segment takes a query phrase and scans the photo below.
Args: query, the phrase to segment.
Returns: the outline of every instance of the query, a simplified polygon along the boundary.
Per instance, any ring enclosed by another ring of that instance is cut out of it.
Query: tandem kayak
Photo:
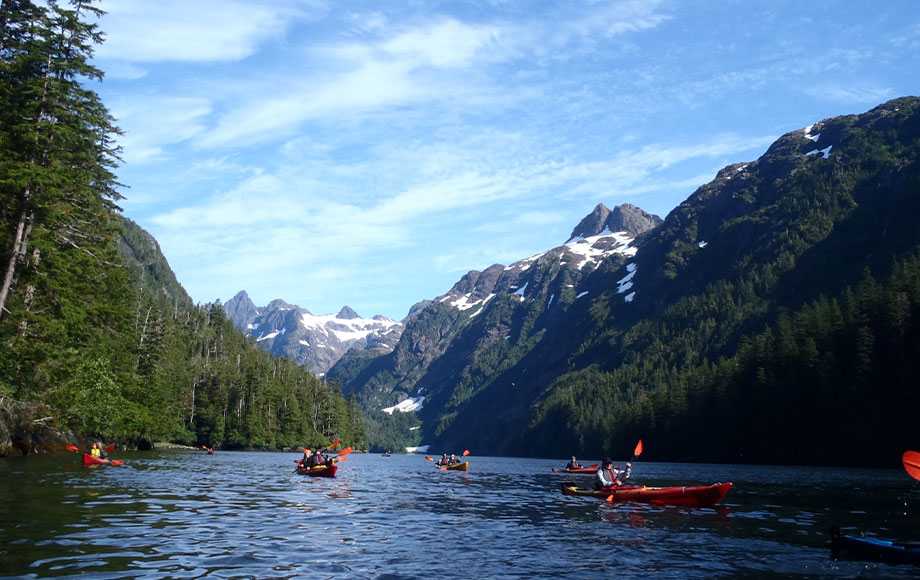
[[[842,535],[838,527],[832,531],[831,549],[833,558],[839,559],[842,554],[851,559],[900,564],[911,564],[920,565],[920,542],[902,542],[859,535]]]
[[[572,468],[558,469],[554,468],[552,471],[555,473],[583,474],[589,475],[593,475],[597,473],[598,469],[596,468]]]
[[[297,473],[313,477],[321,477],[334,478],[337,470],[337,465],[333,464],[331,465],[323,465],[312,468],[305,468],[298,465]]]
[[[466,462],[444,466],[438,466],[440,470],[451,470],[466,471],[468,470],[469,462]]]
[[[694,507],[711,507],[720,502],[733,484],[729,482],[703,486],[650,487],[644,486],[623,486],[610,490],[601,490],[585,489],[574,486],[563,484],[562,489],[564,495],[593,497],[613,502],[634,501],[665,505],[672,505]]]

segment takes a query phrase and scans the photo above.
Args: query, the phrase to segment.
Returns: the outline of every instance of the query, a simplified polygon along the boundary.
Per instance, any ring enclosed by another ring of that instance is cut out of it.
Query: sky
[[[155,236],[178,279],[196,302],[226,301],[244,289],[259,307],[278,297],[323,316],[348,305],[364,317],[404,318],[414,303],[442,295],[467,271],[516,261],[563,244],[579,221],[601,202],[610,208],[626,202],[663,217],[728,164],[756,160],[778,136],[835,115],[862,113],[889,99],[920,93],[920,7],[915,0],[855,1],[601,0],[374,0],[109,0],[99,4],[107,13],[98,23],[107,40],[96,49],[93,63],[105,72],[105,81],[93,85],[121,129],[123,214]]]

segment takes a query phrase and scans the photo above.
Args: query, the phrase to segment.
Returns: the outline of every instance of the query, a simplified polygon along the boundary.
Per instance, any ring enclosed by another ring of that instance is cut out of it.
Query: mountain
[[[471,394],[470,386],[505,369],[536,346],[548,329],[565,324],[567,311],[584,309],[589,300],[585,297],[605,291],[589,283],[596,271],[624,265],[635,253],[634,241],[663,223],[661,219],[629,204],[609,209],[600,203],[573,231],[568,241],[563,245],[507,266],[496,264],[482,271],[472,271],[463,276],[448,292],[415,309],[392,352],[373,355],[356,351],[349,352],[330,370],[329,377],[341,380],[346,391],[354,391],[368,412],[371,425],[375,425],[374,414],[385,410],[394,417],[391,407],[411,405],[419,409],[419,416],[427,416],[434,410],[460,407]],[[630,300],[628,273],[617,287]],[[398,447],[398,441],[388,442],[381,447]],[[425,432],[415,430],[413,444]],[[548,359],[556,359],[559,352],[547,353]]]
[[[894,461],[904,444],[920,445],[909,412],[920,400],[920,206],[920,99],[911,97],[890,101],[863,114],[834,117],[782,136],[757,160],[728,166],[660,221],[631,206],[598,207],[573,230],[567,244],[506,267],[498,265],[468,273],[448,292],[420,309],[390,353],[345,355],[328,373],[357,395],[367,417],[371,441],[382,447],[425,444],[442,451],[470,448],[483,454],[627,456],[641,436],[650,459],[813,464]]]
[[[315,374],[323,374],[351,348],[379,353],[390,351],[397,342],[403,330],[403,324],[378,315],[370,319],[362,318],[351,307],[345,306],[335,315],[315,316],[307,309],[276,299],[263,308],[257,308],[245,291],[241,291],[223,305],[227,315],[239,329],[256,340],[260,347],[275,355],[289,358],[307,367]]]

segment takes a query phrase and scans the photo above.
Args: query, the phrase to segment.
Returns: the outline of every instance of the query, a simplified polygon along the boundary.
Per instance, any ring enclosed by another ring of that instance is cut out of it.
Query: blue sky
[[[196,302],[225,301],[244,288],[259,307],[278,297],[320,314],[336,312],[346,303],[366,318],[378,314],[401,320],[415,302],[443,294],[467,271],[515,261],[564,243],[576,224],[597,205],[631,203],[663,217],[726,164],[755,160],[780,135],[834,115],[861,113],[888,99],[920,93],[920,8],[914,0],[869,3],[831,0],[791,1],[493,1],[110,0],[100,24],[107,37],[94,59],[107,78],[95,87],[125,133],[119,179],[125,186],[124,214],[155,235],[179,280]]]

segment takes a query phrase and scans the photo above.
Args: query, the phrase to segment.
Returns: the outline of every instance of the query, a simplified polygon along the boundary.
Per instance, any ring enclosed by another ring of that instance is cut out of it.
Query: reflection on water
[[[562,461],[470,457],[470,472],[439,471],[420,456],[351,455],[333,479],[303,477],[293,473],[293,453],[152,452],[117,454],[125,466],[85,470],[73,456],[0,459],[0,576],[124,578],[260,578],[325,577],[360,578],[527,577],[594,578],[616,574],[619,578],[814,577],[916,578],[917,567],[831,560],[827,531],[831,525],[851,526],[883,536],[919,539],[916,504],[920,489],[903,471],[635,463],[634,480],[651,485],[706,484],[721,481],[735,481],[723,504],[708,510],[606,502],[561,495],[560,483],[571,480],[588,486],[590,477],[551,473]]]

